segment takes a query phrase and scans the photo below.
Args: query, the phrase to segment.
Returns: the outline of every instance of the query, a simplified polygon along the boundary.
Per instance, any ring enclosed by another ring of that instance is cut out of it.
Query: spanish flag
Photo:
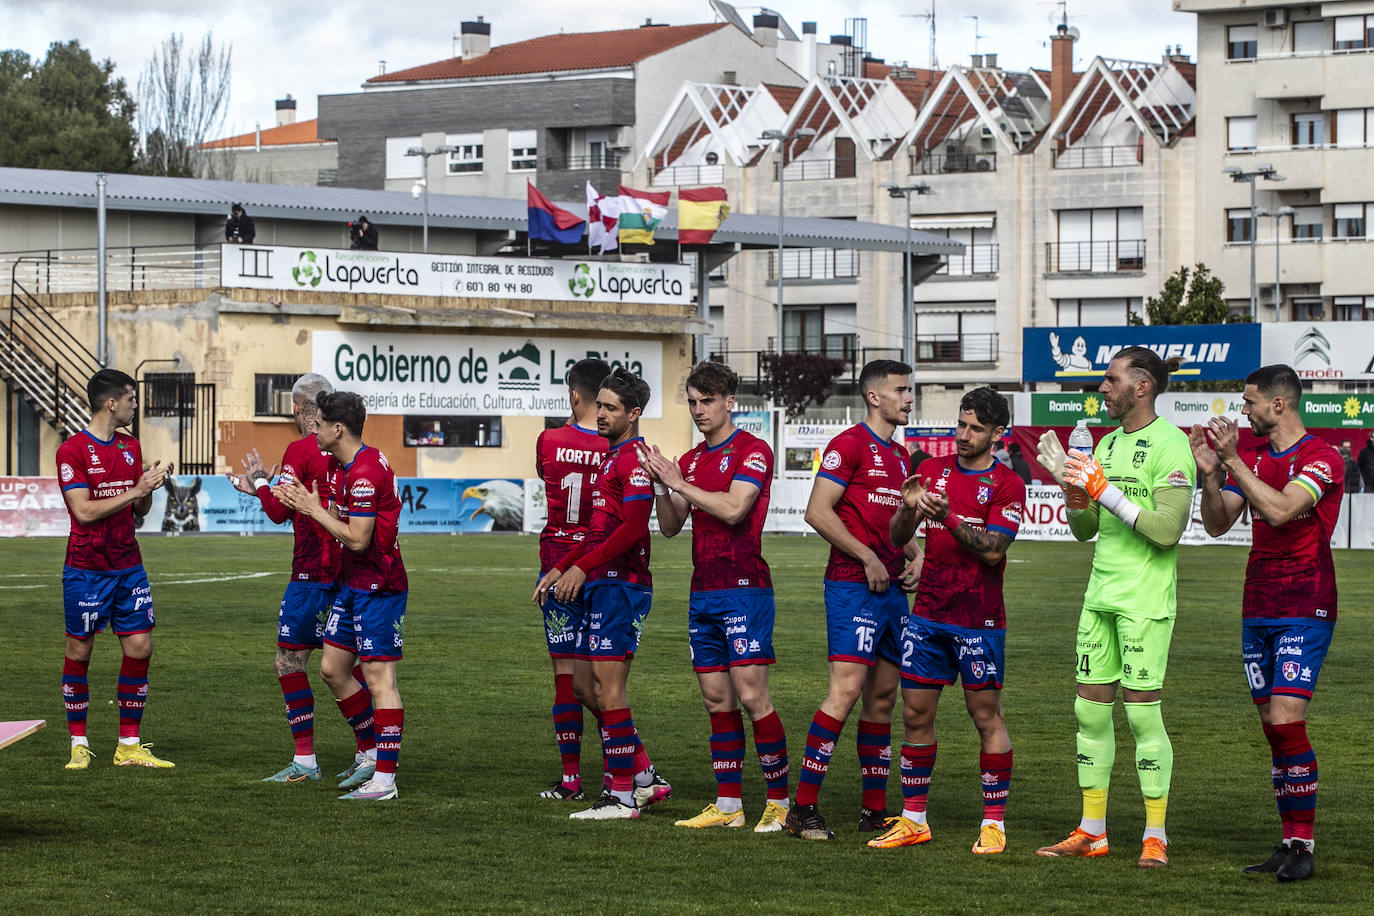
[[[707,245],[730,212],[726,190],[721,187],[706,187],[693,189],[680,189],[678,193],[678,240],[680,244]]]

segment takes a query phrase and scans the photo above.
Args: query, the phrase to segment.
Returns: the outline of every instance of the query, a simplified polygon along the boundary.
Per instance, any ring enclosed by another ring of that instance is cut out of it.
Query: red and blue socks
[[[583,725],[582,707],[576,698],[573,688],[573,676],[569,674],[557,674],[555,678],[555,695],[552,714],[557,744],[562,764],[562,784],[575,790],[580,789],[580,760]]]
[[[372,757],[376,756],[376,743],[374,735],[374,714],[371,695],[365,686],[346,698],[336,701],[341,713],[354,730],[357,753]]]
[[[785,730],[778,714],[775,710],[767,716],[752,723],[755,746],[766,785],[766,795],[769,800],[787,806],[789,798],[789,765]]]
[[[737,708],[732,711],[710,714],[711,735],[710,748],[713,771],[717,784],[717,807],[722,811],[728,813],[741,810],[743,768],[745,753],[745,738],[742,713]]]
[[[1306,720],[1270,726],[1278,737],[1283,756],[1284,797],[1288,808],[1288,821],[1284,826],[1284,843],[1296,839],[1311,845],[1314,839],[1314,826],[1318,784],[1318,764],[1306,732]]]
[[[929,789],[937,753],[937,742],[926,745],[904,744],[901,751],[900,766],[900,775],[903,798],[903,816],[918,824],[925,824]]]
[[[89,694],[88,677],[89,661],[79,661],[65,657],[62,676],[62,689],[69,733],[74,743],[86,743],[86,729],[89,706]]]
[[[300,765],[313,768],[316,764],[314,749],[314,697],[307,674],[303,672],[295,672],[278,677],[286,707],[286,715],[294,745],[294,761]]]
[[[1010,750],[1004,753],[980,753],[979,766],[984,805],[983,824],[992,823],[1004,829],[1005,811],[1009,793],[1014,753]]]
[[[404,710],[400,708],[376,708],[373,723],[376,745],[376,770],[373,778],[378,787],[389,788],[394,785],[401,746],[404,718]]]
[[[141,721],[145,706],[148,689],[149,658],[138,659],[124,656],[121,662],[117,687],[117,702],[119,714],[119,730],[120,744],[137,744]]]
[[[796,798],[797,805],[815,805],[844,723],[818,709],[809,727],[801,770],[799,774]]]
[[[611,776],[611,792],[622,804],[634,807],[633,792],[635,781],[635,760],[637,751],[642,749],[632,718],[630,708],[603,710],[601,715],[603,748],[608,769]]]
[[[860,718],[856,743],[861,770],[862,788],[862,807],[875,812],[886,810],[886,793],[891,761],[891,722],[869,722]]]

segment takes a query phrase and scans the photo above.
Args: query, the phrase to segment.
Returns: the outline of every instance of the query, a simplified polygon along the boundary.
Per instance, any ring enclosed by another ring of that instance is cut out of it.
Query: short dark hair
[[[1155,396],[1164,393],[1168,387],[1170,374],[1177,371],[1182,366],[1182,358],[1172,357],[1167,360],[1163,359],[1151,349],[1140,346],[1130,346],[1117,351],[1112,357],[1112,361],[1124,359],[1129,367],[1145,372],[1153,383]]]
[[[318,394],[316,401],[319,411],[320,422],[325,424],[340,423],[355,437],[361,437],[366,419],[366,408],[362,398],[357,393],[338,391]]]
[[[575,362],[565,373],[565,379],[570,390],[575,391],[587,402],[594,400],[601,382],[610,372],[610,366],[604,359],[589,357]]]
[[[727,366],[722,363],[711,360],[704,360],[696,365],[687,377],[686,386],[708,395],[730,397],[738,392],[739,376]]]
[[[859,387],[861,394],[873,389],[878,383],[885,381],[887,377],[893,375],[910,376],[913,370],[910,366],[896,360],[878,359],[865,364],[860,374]]]
[[[1245,379],[1245,384],[1254,386],[1267,397],[1281,396],[1296,406],[1301,398],[1302,394],[1301,382],[1293,369],[1285,364],[1273,364],[1252,371]]]
[[[127,389],[137,387],[134,379],[122,371],[107,368],[97,371],[89,380],[86,387],[89,407],[93,413],[97,413],[108,399],[122,397]]]
[[[979,422],[994,427],[1006,427],[1010,420],[1010,410],[1006,398],[999,392],[989,386],[982,386],[966,393],[962,398],[959,405],[960,413],[967,410],[974,412]]]
[[[627,410],[638,407],[642,411],[648,404],[651,393],[649,384],[622,366],[617,366],[601,381],[600,388],[615,393]]]

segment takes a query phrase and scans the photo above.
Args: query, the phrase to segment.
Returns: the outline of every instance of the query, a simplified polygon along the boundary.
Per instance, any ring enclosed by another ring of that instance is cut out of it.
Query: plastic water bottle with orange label
[[[1093,450],[1093,438],[1085,419],[1080,419],[1070,434],[1068,440],[1068,453],[1072,454],[1076,452],[1082,455],[1091,457]],[[1065,502],[1068,509],[1079,510],[1088,508],[1091,500],[1086,490],[1080,487],[1069,485],[1065,485]]]

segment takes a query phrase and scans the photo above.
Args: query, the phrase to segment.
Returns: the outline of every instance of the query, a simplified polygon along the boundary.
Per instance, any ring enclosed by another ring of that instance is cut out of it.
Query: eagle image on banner
[[[588,216],[588,248],[598,248],[601,254],[618,248],[618,234],[619,198],[601,196],[588,181],[586,189]]]
[[[726,190],[721,187],[707,187],[692,189],[678,189],[678,240],[680,244],[708,244],[729,213]]]
[[[619,240],[621,244],[633,243],[654,244],[653,231],[666,215],[671,192],[650,192],[619,186]]]

